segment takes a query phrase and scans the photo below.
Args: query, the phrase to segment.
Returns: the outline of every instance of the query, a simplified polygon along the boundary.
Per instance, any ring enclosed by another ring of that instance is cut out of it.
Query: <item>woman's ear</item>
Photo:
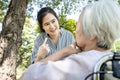
[[[91,37],[90,38],[91,41],[96,39],[96,36],[93,36]]]

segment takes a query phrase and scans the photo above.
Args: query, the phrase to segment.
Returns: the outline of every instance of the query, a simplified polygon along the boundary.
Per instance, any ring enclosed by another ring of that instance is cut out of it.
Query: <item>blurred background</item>
[[[52,7],[55,11],[59,17],[60,25],[62,25],[62,27],[72,32],[75,37],[75,35],[76,23],[78,19],[80,13],[82,9],[86,4],[93,3],[98,0],[29,0],[28,6],[27,7],[26,18],[24,26],[22,33],[22,44],[20,48],[19,49],[17,57],[17,64],[16,62],[17,69],[16,67],[17,73],[17,80],[25,70],[30,64],[30,57],[34,43],[34,41],[37,36],[40,32],[38,29],[38,26],[36,18],[38,10],[43,7],[46,6]],[[6,16],[6,11],[8,10],[8,6],[10,2],[10,0],[0,0],[0,32],[2,29],[2,24],[5,14]],[[116,51],[120,52],[120,39],[116,40],[116,41],[111,49],[112,51]],[[120,4],[120,0],[115,0],[118,1]]]

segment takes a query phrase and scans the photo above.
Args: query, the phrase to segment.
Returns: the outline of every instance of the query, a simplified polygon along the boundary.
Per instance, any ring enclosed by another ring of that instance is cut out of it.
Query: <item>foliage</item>
[[[3,0],[5,1],[1,0],[0,1],[0,22],[2,22],[5,15],[5,13],[8,7],[9,1],[10,0]]]
[[[59,18],[60,26],[72,32],[75,38],[76,23],[74,19],[69,19],[67,20],[65,16],[62,16]]]
[[[36,24],[35,23],[31,24],[30,19],[27,19],[25,23],[25,24],[22,34],[22,45],[19,50],[17,62],[17,66],[18,66],[24,69],[27,68],[30,63],[30,57],[32,50],[34,42],[34,40],[38,34],[36,31]]]
[[[0,0],[0,22],[2,22],[8,8],[10,1],[11,0]],[[31,17],[33,15],[31,15],[33,12],[34,7],[33,9],[34,6],[32,5],[35,3],[31,3],[37,0],[28,0],[29,2],[29,3],[27,7],[27,14],[26,15],[27,17]]]
[[[76,24],[75,20],[71,19],[70,19],[68,20],[67,21],[66,26],[63,28],[67,29],[72,32],[75,37]]]
[[[20,48],[19,49],[17,57],[17,77],[16,75],[17,79],[22,75],[24,71],[30,64],[30,55],[31,55],[34,43],[34,41],[36,37],[38,34],[36,28],[37,30],[37,23],[36,25],[35,21],[31,21],[30,18],[26,18],[25,24],[24,27],[22,34],[22,44]]]
[[[115,51],[120,52],[120,40],[116,40],[118,41],[114,41],[116,42],[114,43],[112,48],[110,49],[115,52]]]
[[[118,1],[120,5],[120,0],[118,0]]]
[[[65,15],[65,16],[69,14],[73,14],[75,10],[79,10],[78,11],[80,10],[76,7],[81,6],[79,4],[82,0],[81,1],[77,0],[35,0],[37,1],[33,3],[36,4],[36,5],[39,9],[45,6],[48,6],[52,8],[56,11],[58,15]]]

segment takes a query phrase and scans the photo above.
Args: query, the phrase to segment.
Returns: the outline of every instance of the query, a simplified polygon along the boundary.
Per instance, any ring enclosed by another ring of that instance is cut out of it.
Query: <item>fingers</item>
[[[78,50],[82,51],[82,49],[77,43],[76,41],[75,44],[75,48]]]
[[[48,38],[45,38],[44,43],[43,41],[43,45],[47,45],[46,44]]]

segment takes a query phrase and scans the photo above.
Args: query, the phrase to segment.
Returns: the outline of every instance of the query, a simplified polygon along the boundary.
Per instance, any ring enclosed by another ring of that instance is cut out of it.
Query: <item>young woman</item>
[[[45,7],[41,8],[37,15],[37,19],[38,21],[39,27],[42,32],[37,38],[34,43],[34,46],[31,57],[31,63],[34,63],[32,62],[37,61],[43,58],[47,57],[51,55],[57,51],[58,51],[67,46],[73,43],[74,41],[74,37],[72,33],[71,32],[60,27],[58,18],[54,10],[49,7]],[[48,54],[42,54],[38,52],[40,52],[40,48],[41,48],[45,49],[41,51],[45,52],[47,48],[47,50],[48,50],[50,51],[46,53]],[[43,43],[44,41],[44,45]]]

